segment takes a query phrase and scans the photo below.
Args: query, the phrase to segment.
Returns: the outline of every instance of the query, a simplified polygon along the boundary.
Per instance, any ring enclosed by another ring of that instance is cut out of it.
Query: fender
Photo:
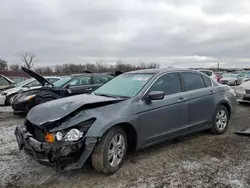
[[[126,118],[121,118],[115,119],[111,121],[106,121],[106,124],[105,121],[98,121],[98,118],[92,125],[89,129],[86,134],[86,137],[102,137],[105,132],[111,128],[119,124],[127,123],[132,125],[135,129],[137,132],[137,127],[135,123],[135,118],[136,120],[137,115]],[[104,125],[99,123],[102,123],[100,122],[105,123]]]

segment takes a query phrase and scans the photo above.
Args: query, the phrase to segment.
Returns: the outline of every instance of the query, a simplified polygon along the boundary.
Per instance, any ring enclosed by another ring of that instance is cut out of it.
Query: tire
[[[229,121],[229,115],[228,111],[226,107],[222,105],[221,105],[217,107],[215,114],[213,118],[212,127],[212,129],[211,129],[213,133],[218,135],[221,134],[222,134],[227,130]],[[221,118],[217,117],[220,116]],[[225,115],[222,115],[223,114]]]
[[[106,174],[112,174],[118,171],[118,170],[124,162],[124,158],[127,152],[127,136],[124,130],[120,127],[114,127],[104,134],[100,141],[97,144],[93,152],[91,157],[92,159],[92,164],[95,170],[99,172],[102,172]],[[109,155],[112,156],[109,160],[108,153],[110,152],[111,154],[112,149],[110,148],[113,148],[114,153],[117,153],[122,150],[123,155],[115,159],[119,160],[117,162],[116,164],[114,161],[114,155]],[[118,138],[122,143],[122,138],[119,136],[122,136],[124,140],[123,144],[124,145],[120,147],[120,151],[118,148],[114,148],[113,139]],[[111,162],[113,161],[114,163]]]

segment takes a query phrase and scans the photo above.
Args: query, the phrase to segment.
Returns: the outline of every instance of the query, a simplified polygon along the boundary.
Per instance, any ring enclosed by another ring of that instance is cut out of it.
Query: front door
[[[80,76],[78,77],[73,80],[66,86],[66,90],[69,96],[72,95],[82,94],[87,93],[91,93],[92,91],[91,77],[89,76]]]
[[[163,140],[169,138],[176,136],[185,132],[185,128],[188,122],[188,110],[187,105],[186,98],[182,91],[179,74],[177,72],[173,73],[168,73],[163,75],[156,80],[147,93],[151,91],[164,91],[165,95],[164,99],[160,100],[155,100],[147,103],[144,99],[139,105],[139,109],[141,110],[138,116],[137,122],[140,128],[140,135],[139,136],[142,141],[142,145],[147,146]]]

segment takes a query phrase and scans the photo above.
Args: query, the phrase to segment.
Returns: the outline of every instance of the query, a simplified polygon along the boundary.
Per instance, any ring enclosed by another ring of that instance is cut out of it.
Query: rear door
[[[188,112],[187,103],[185,95],[182,91],[182,88],[178,72],[173,73],[168,73],[163,75],[159,77],[149,89],[145,96],[151,91],[161,91],[165,92],[165,97],[161,100],[154,100],[150,102],[142,101],[139,104],[139,109],[142,109],[137,118],[137,122],[140,128],[140,136],[142,140],[143,145],[145,146],[164,140],[164,139],[173,137],[186,132],[185,128],[188,124]]]
[[[181,73],[182,77],[182,80],[184,87],[188,103],[189,125],[189,131],[191,131],[204,128],[205,127],[210,123],[212,117],[215,110],[215,102],[214,98],[215,94],[215,91],[212,85],[211,79],[198,73],[190,72],[183,72]]]
[[[91,76],[87,75],[83,75],[85,76],[80,76],[74,79],[70,82],[68,84],[66,87],[68,92],[68,95],[74,95],[86,93],[91,93],[92,91]]]

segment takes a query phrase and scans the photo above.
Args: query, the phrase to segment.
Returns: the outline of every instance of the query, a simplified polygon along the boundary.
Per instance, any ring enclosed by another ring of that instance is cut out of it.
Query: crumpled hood
[[[12,94],[20,91],[21,87],[13,87],[15,88],[11,88],[3,91],[5,92],[3,93],[7,93],[7,97],[8,96]]]
[[[87,105],[93,105],[93,108],[95,104],[101,106],[106,104],[110,104],[110,102],[121,101],[125,99],[118,98],[114,98],[99,96],[94,95],[82,94],[83,95],[78,95],[70,97],[63,98],[47,102],[36,106],[31,109],[27,115],[27,120],[36,125],[41,125],[47,123],[56,121],[61,119],[67,116],[78,109],[81,108],[87,107]],[[92,106],[88,106],[89,109]]]

